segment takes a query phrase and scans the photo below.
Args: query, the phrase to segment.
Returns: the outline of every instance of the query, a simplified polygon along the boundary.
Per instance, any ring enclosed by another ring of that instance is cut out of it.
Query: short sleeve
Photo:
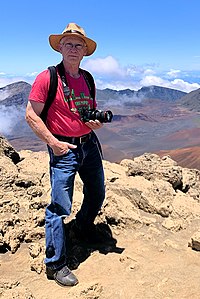
[[[42,103],[46,103],[45,102],[47,98],[50,82],[50,75],[48,70],[44,70],[46,71],[41,72],[36,78],[32,86],[29,96],[29,100]]]

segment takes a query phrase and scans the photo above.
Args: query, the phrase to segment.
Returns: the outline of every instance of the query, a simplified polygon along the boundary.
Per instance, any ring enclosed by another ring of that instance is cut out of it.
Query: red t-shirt
[[[62,82],[58,75],[58,86],[56,96],[48,111],[47,119],[46,124],[49,130],[54,134],[65,136],[69,136],[76,137],[87,134],[92,130],[84,124],[79,113],[79,109],[84,107],[88,109],[96,108],[96,103],[90,96],[89,90],[82,73],[79,78],[74,78],[67,74],[66,75],[67,81],[70,91],[69,97],[65,98],[63,91],[63,87]],[[29,100],[42,103],[45,103],[48,93],[50,82],[50,75],[48,70],[45,70],[38,75],[33,83],[31,91],[29,96]]]

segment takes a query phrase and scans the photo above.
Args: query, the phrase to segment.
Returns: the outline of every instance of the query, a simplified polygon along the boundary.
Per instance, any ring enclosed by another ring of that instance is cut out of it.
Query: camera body
[[[102,123],[106,123],[111,122],[113,117],[113,113],[109,110],[105,111],[93,109],[84,109],[82,108],[79,112],[81,116],[82,121],[84,122],[88,122],[90,120],[97,120]]]

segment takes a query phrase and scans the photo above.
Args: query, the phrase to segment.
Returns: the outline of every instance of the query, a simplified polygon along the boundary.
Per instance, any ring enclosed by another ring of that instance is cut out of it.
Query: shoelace
[[[67,266],[66,266],[64,267],[60,270],[65,276],[66,276],[70,274],[71,272]]]

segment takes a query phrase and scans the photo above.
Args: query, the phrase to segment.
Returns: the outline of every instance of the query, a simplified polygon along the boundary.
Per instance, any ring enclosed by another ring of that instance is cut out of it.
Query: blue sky
[[[2,1],[1,6],[0,31],[1,40],[0,53],[0,87],[21,80],[32,83],[36,75],[50,65],[54,65],[60,62],[61,58],[60,54],[52,50],[48,42],[48,35],[61,33],[69,22],[75,22],[84,28],[88,37],[94,39],[97,43],[97,50],[93,55],[83,59],[81,66],[91,71],[95,78],[97,88],[123,89],[128,88],[137,90],[143,86],[156,85],[168,87],[189,92],[200,87],[200,23],[199,18],[200,0],[130,0],[118,1],[110,0],[64,1],[14,0],[12,1]]]

